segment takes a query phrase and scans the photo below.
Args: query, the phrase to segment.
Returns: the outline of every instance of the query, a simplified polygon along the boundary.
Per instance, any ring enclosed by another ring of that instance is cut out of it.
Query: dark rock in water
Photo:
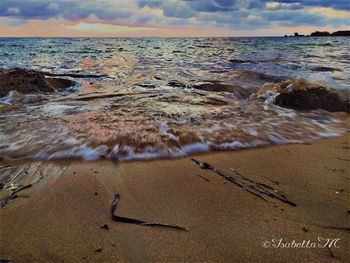
[[[313,71],[326,72],[342,71],[342,70],[334,68],[323,66],[316,66],[318,67],[313,67],[312,69]]]
[[[276,97],[275,103],[280,106],[290,108],[303,109],[307,110],[318,109],[323,109],[327,111],[333,112],[342,111],[350,113],[350,106],[349,101],[342,100],[338,94],[330,92],[325,89],[321,89],[300,90],[296,90],[289,93],[282,93]]]
[[[272,82],[274,83],[286,80],[286,78],[281,76],[277,76],[266,74],[265,73],[250,71],[242,70],[237,72],[239,77],[242,79],[246,79],[251,78],[255,81],[259,81]]]
[[[230,59],[229,62],[236,64],[254,64],[257,62],[250,60],[246,60],[234,59]]]
[[[12,102],[21,103],[34,103],[42,101],[47,100],[47,98],[45,95],[41,94],[30,94],[24,95],[23,93],[19,92],[16,90],[12,90],[8,93],[8,97]]]
[[[45,73],[32,70],[28,70],[16,68],[11,70],[0,70],[0,97],[5,96],[11,91],[17,91],[24,94],[33,93],[49,93],[64,89],[71,86],[75,84],[75,82],[66,79],[56,78],[46,78]]]
[[[265,73],[246,70],[237,70],[226,75],[231,79],[232,79],[232,83],[236,86],[239,86],[249,90],[251,92],[255,92],[263,85],[268,82],[269,83],[278,83],[287,80],[287,78],[282,76],[277,76],[266,74]]]
[[[227,105],[227,102],[223,100],[218,99],[218,98],[209,97],[207,98],[206,99],[206,104],[215,105]]]
[[[227,92],[232,93],[236,95],[238,99],[245,99],[249,97],[251,93],[247,90],[241,87],[227,84],[213,83],[204,83],[206,84],[201,84],[192,86],[192,88],[206,91],[215,92]]]
[[[46,82],[52,87],[53,87],[57,90],[63,90],[76,84],[75,83],[75,82],[71,80],[67,79],[59,78],[45,78]]]
[[[350,103],[348,98],[343,98],[338,94],[334,92],[328,90],[324,87],[319,85],[310,83],[305,80],[290,80],[279,83],[268,83],[262,86],[252,97],[258,97],[273,91],[277,92],[278,94],[275,99],[275,104],[276,104],[282,107],[297,109],[302,110],[306,110],[321,109],[332,112],[336,112],[341,111],[350,113]]]
[[[175,87],[186,87],[186,84],[180,82],[176,80],[172,80],[168,82],[168,86]]]

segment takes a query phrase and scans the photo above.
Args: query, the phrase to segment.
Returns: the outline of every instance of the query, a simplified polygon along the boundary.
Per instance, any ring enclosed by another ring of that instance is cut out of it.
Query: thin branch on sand
[[[216,168],[209,164],[204,162],[199,161],[193,158],[187,157],[192,161],[198,165],[202,169],[206,169],[210,170],[232,183],[246,191],[256,196],[265,201],[267,201],[263,195],[270,197],[287,204],[295,207],[297,205],[286,198],[282,192],[267,185],[262,183],[258,183],[253,181],[242,175],[233,169],[234,176],[230,175],[226,175]]]

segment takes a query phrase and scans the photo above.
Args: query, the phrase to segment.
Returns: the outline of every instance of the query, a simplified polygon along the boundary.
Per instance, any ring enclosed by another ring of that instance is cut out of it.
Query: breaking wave
[[[177,157],[193,153],[292,143],[303,143],[319,138],[338,136],[348,132],[348,115],[344,113],[332,113],[321,110],[299,111],[279,107],[273,103],[277,94],[273,92],[256,98],[249,97],[266,83],[277,83],[290,79],[307,79],[313,82],[318,82],[345,93],[349,92],[349,58],[348,54],[349,38],[339,38],[336,42],[328,37],[326,43],[320,38],[228,38],[136,39],[4,39],[0,40],[0,67],[6,68],[19,67],[44,71],[75,80],[78,84],[70,91],[47,95],[33,94],[24,96],[25,100],[14,102],[9,96],[0,98],[0,159],[38,159],[81,158],[89,160],[101,158],[110,158],[123,160]]]

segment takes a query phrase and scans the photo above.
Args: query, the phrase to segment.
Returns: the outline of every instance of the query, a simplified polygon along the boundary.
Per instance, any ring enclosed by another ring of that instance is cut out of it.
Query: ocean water
[[[0,68],[11,68],[18,67],[43,71],[58,74],[68,74],[77,84],[69,90],[56,94],[47,95],[45,100],[34,103],[23,103],[15,110],[0,113],[0,157],[6,159],[37,158],[41,159],[72,158],[97,159],[103,157],[119,159],[141,159],[182,156],[190,153],[243,148],[277,144],[308,142],[317,138],[339,136],[348,131],[348,116],[343,113],[332,113],[321,110],[305,112],[282,108],[273,104],[273,94],[264,98],[254,99],[220,90],[208,91],[196,89],[200,84],[215,85],[221,84],[238,86],[252,94],[265,83],[278,82],[289,79],[305,79],[313,83],[318,83],[337,91],[350,92],[350,37],[299,38],[93,38],[0,38]],[[0,104],[17,104],[8,97],[2,97]]]

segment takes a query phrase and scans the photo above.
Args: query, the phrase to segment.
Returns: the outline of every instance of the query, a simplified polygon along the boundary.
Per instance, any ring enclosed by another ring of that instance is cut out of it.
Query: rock
[[[342,111],[350,113],[350,106],[349,101],[342,100],[339,95],[330,92],[324,89],[316,89],[318,90],[301,91],[303,90],[296,91],[289,93],[282,93],[276,97],[275,103],[280,106],[290,108],[303,109],[308,110],[319,109],[323,109],[327,111],[334,112]]]
[[[301,110],[306,110],[321,109],[332,112],[336,112],[341,111],[350,113],[350,103],[348,99],[343,98],[338,94],[328,90],[323,86],[316,84],[312,84],[305,80],[289,80],[279,83],[268,83],[263,85],[252,97],[259,97],[272,91],[279,93],[275,98],[275,102],[274,103],[282,107],[291,108]]]
[[[314,71],[323,72],[327,72],[342,71],[342,70],[330,67],[322,66],[317,66],[310,68]]]
[[[287,78],[282,76],[276,76],[254,71],[244,70],[238,70],[236,71],[227,73],[226,75],[232,82],[233,85],[241,87],[250,91],[251,92],[256,92],[263,84],[268,83],[278,83],[287,80]]]
[[[18,101],[23,99],[24,97],[24,95],[20,92],[19,92],[16,90],[12,90],[8,93],[8,97],[13,101]]]
[[[180,82],[176,80],[172,80],[168,82],[168,86],[175,87],[186,87],[186,84]]]
[[[231,59],[228,61],[234,64],[256,64],[256,62],[251,60],[245,60],[235,59]]]
[[[238,99],[245,99],[249,97],[250,96],[250,92],[247,90],[241,87],[227,84],[215,83],[204,83],[206,84],[201,84],[192,86],[192,88],[206,91],[215,92],[227,92],[235,94]]]
[[[109,230],[109,226],[106,224],[103,225],[99,227],[102,229],[104,229]]]
[[[58,78],[47,78],[49,77],[45,78],[46,82],[52,87],[53,87],[57,90],[63,90],[74,85],[76,83],[73,81],[68,79]]]
[[[35,103],[49,99],[47,98],[48,97],[42,94],[28,94],[27,96],[26,94],[21,102],[25,104],[30,103]]]
[[[16,90],[11,90],[8,95],[8,97],[10,100],[10,101],[18,103],[26,103],[24,104],[30,103],[34,103],[42,101],[47,99],[47,97],[45,95],[41,94],[30,94],[24,95],[23,93],[19,92]]]
[[[67,79],[57,78],[46,78],[45,73],[32,70],[28,70],[16,68],[9,70],[0,69],[0,97],[6,96],[10,91],[16,91],[24,94],[43,93],[50,93],[67,88],[75,84],[75,82]],[[14,96],[19,94],[14,93]]]
[[[11,111],[19,109],[23,107],[22,105],[6,105],[0,104],[0,113],[10,112]],[[1,161],[1,157],[0,159]]]

